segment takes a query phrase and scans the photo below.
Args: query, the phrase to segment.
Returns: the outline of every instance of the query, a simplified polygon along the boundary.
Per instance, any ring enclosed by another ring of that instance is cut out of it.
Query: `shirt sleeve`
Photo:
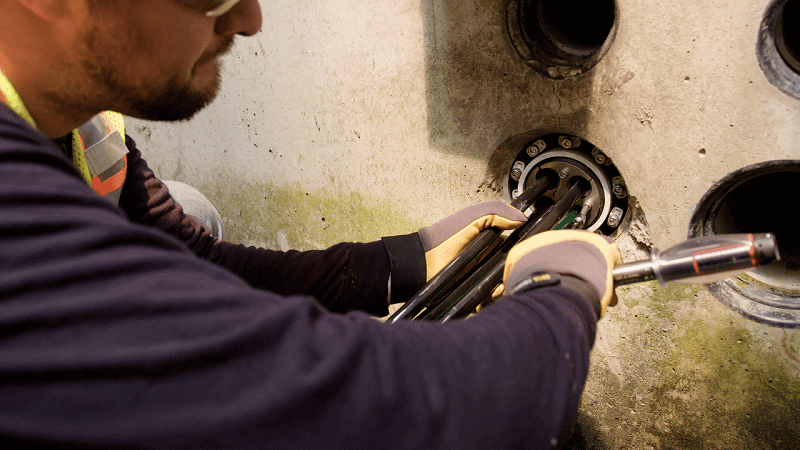
[[[14,448],[55,448],[414,449],[548,448],[561,445],[575,415],[589,364],[589,352],[595,335],[596,315],[590,303],[576,292],[557,286],[505,297],[473,318],[444,324],[411,322],[387,324],[360,312],[331,313],[310,296],[282,296],[254,288],[229,271],[195,256],[180,241],[158,229],[129,221],[121,212],[91,191],[66,159],[33,132],[9,127],[0,120],[0,399],[0,440]]]
[[[283,295],[309,295],[314,297],[330,310],[337,312],[360,310],[379,316],[388,315],[387,288],[390,269],[388,257],[381,242],[363,243],[342,243],[325,250],[297,251],[292,250],[285,252],[235,244],[211,237],[211,231],[192,216],[184,214],[183,210],[170,194],[166,186],[154,175],[131,138],[127,136],[126,143],[129,149],[127,178],[121,195],[120,206],[132,221],[154,227],[166,232],[184,242],[196,255],[213,262],[235,273],[254,287]]]

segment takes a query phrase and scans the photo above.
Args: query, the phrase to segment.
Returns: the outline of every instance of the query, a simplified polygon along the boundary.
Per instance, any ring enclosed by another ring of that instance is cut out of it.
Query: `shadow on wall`
[[[428,123],[430,144],[434,148],[473,157],[487,157],[497,145],[508,137],[528,129],[554,127],[563,122],[578,124],[585,122],[586,112],[561,103],[557,90],[557,82],[539,74],[521,60],[515,52],[507,31],[505,2],[490,2],[478,0],[423,0],[426,48]],[[579,88],[588,88],[592,80],[584,80]]]
[[[589,112],[588,102],[574,102],[566,99],[589,99],[593,90],[593,73],[587,73],[608,49],[614,37],[616,12],[613,0],[594,1],[578,0],[511,0],[504,2],[440,0],[423,0],[426,48],[428,124],[430,147],[448,152],[489,161],[488,184],[497,189],[497,180],[507,174],[514,157],[529,137],[555,132],[567,133],[578,136],[586,135]],[[583,14],[569,14],[569,22],[564,20],[564,8],[582,8]],[[495,152],[498,146],[512,136],[521,143],[506,142]]]
[[[602,435],[599,429],[599,425],[595,419],[579,410],[578,416],[572,428],[571,433],[563,447],[564,450],[604,450],[608,448],[603,442]]]

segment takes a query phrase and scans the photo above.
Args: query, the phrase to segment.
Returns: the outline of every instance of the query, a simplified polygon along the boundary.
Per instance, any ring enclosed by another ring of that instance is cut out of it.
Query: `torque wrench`
[[[660,252],[655,246],[651,251],[650,259],[619,264],[612,270],[615,286],[656,279],[665,288],[669,282],[689,284],[704,284],[723,279],[780,259],[776,238],[772,233],[746,233],[742,234],[727,234],[704,236],[690,239]]]

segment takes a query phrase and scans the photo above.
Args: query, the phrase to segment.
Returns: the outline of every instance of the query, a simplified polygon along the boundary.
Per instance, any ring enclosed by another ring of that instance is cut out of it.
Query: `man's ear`
[[[71,9],[69,0],[16,0],[21,6],[40,18],[46,21],[49,21],[61,19],[68,15]]]

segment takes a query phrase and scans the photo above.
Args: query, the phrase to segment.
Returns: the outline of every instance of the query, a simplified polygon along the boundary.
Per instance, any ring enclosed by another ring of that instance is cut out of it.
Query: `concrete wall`
[[[515,155],[503,143],[526,132],[558,132],[582,136],[612,157],[643,210],[634,230],[619,237],[627,258],[641,257],[650,244],[665,248],[684,239],[695,204],[717,179],[749,164],[776,159],[800,159],[800,102],[780,92],[766,79],[756,60],[756,37],[768,0],[677,1],[617,0],[617,35],[607,55],[589,73],[562,80],[552,80],[532,70],[514,53],[506,29],[506,0],[403,0],[388,2],[365,0],[332,0],[312,3],[290,1],[263,3],[264,28],[257,37],[240,40],[225,66],[223,88],[217,102],[186,124],[158,124],[129,119],[129,131],[160,178],[186,181],[206,194],[223,216],[228,240],[276,248],[318,248],[345,240],[372,240],[384,235],[411,232],[462,207],[502,195],[501,183]],[[793,448],[800,440],[800,333],[759,325],[724,307],[701,286],[674,286],[665,290],[653,283],[619,289],[620,302],[601,322],[590,375],[572,444],[576,448]]]

